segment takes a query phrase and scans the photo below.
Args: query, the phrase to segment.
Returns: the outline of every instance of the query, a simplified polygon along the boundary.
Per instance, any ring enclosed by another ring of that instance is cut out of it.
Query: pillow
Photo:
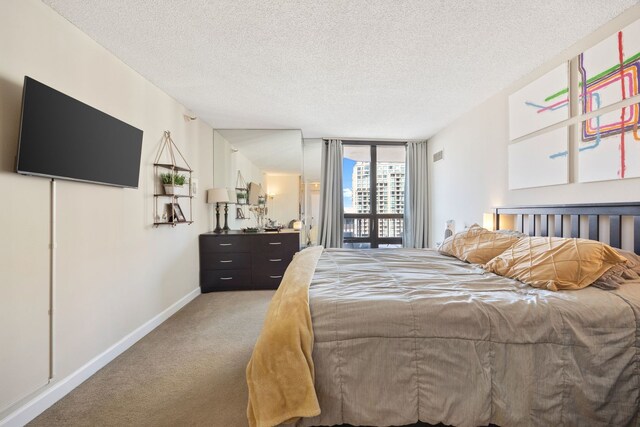
[[[475,224],[468,229],[451,236],[444,241],[438,250],[442,253],[453,256],[463,261],[473,263],[484,264],[510,247],[518,240],[518,237],[491,232]]]
[[[620,255],[611,247],[603,243],[587,239],[542,237],[527,237],[519,240],[510,248],[487,263],[484,268],[489,271],[505,277],[512,278],[535,287],[556,291],[560,289],[574,290],[589,286],[613,266],[626,262],[625,258]]]
[[[627,259],[627,264],[617,264],[607,271],[593,283],[593,286],[603,289],[608,290],[618,289],[623,284],[627,282],[640,282],[640,256],[632,252],[616,249],[615,249],[620,255]]]
[[[514,230],[508,230],[504,229],[506,230],[497,230],[493,232],[495,233],[507,235],[508,235],[520,238],[524,237],[528,237],[528,235],[524,233]]]

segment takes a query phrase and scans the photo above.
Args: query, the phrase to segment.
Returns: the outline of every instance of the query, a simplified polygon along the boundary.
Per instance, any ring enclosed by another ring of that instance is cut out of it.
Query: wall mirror
[[[303,163],[302,131],[298,129],[216,129],[214,133],[214,154],[213,159],[214,187],[223,187],[228,189],[232,201],[229,205],[228,219],[229,227],[233,230],[261,226],[265,227],[272,226],[302,229],[301,243],[306,241],[302,224],[304,206]],[[241,197],[241,191],[235,192],[244,187],[248,188],[246,200]]]
[[[318,245],[318,224],[320,208],[321,168],[321,164],[323,141],[322,139],[303,139],[303,176],[302,180],[303,190],[303,207],[302,212],[303,216],[304,242],[305,246]]]

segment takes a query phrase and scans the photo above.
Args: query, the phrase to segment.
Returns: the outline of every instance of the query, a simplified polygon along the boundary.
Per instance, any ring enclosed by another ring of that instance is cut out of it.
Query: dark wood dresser
[[[278,232],[244,233],[240,231],[231,231],[224,233],[207,233],[199,235],[200,275],[201,292],[261,289],[277,289],[285,271],[293,256],[299,249],[299,232],[287,231]]]

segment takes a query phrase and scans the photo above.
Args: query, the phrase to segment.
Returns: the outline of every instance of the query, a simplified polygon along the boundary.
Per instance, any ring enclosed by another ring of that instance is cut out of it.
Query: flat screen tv
[[[25,75],[17,165],[17,173],[134,188],[138,187],[141,152],[143,131],[136,128],[39,82]]]

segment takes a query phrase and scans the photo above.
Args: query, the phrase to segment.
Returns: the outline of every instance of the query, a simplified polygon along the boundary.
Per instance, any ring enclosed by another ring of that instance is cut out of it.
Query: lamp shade
[[[483,216],[483,228],[488,229],[486,230],[494,231],[494,214],[492,213],[484,213]]]
[[[237,200],[236,189],[232,188],[228,188],[230,189],[227,189],[229,200],[229,202],[227,203],[236,204],[237,202]]]
[[[249,190],[248,203],[251,205],[257,205],[258,203],[258,199],[261,194],[262,189],[260,184],[254,182],[250,182],[248,188],[249,186]]]
[[[226,188],[214,188],[207,190],[207,203],[211,204],[216,203],[229,203],[229,196]]]

